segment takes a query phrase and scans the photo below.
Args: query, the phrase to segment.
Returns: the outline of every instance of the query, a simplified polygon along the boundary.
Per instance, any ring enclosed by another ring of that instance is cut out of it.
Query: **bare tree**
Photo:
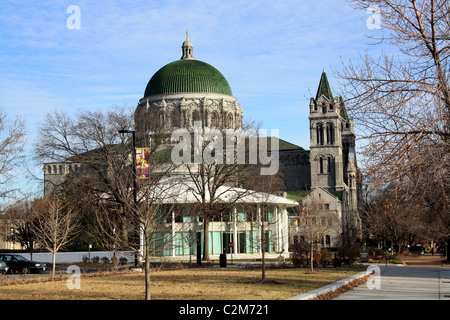
[[[4,221],[8,220],[13,227],[11,228],[11,232],[6,235],[4,239],[6,241],[18,242],[22,244],[26,249],[31,250],[34,248],[35,238],[33,231],[33,219],[34,217],[32,209],[32,202],[29,200],[22,200],[9,206],[7,210],[3,213],[1,217]]]
[[[250,161],[249,138],[255,139],[258,132],[251,123],[244,128],[232,129],[225,129],[221,127],[207,127],[207,120],[196,122],[190,146],[182,151],[190,151],[182,166],[187,174],[192,193],[195,197],[199,215],[203,222],[203,230],[204,234],[203,243],[205,249],[203,253],[203,260],[209,260],[209,239],[208,235],[210,222],[230,212],[234,204],[251,191],[245,180],[243,173],[252,166],[259,166],[259,163]],[[222,187],[239,187],[240,193],[234,193],[235,197],[232,201],[224,202],[219,200],[228,189]],[[213,119],[215,123],[224,123],[219,119]],[[245,132],[250,132],[255,136],[245,136]],[[174,151],[180,152],[179,148]],[[199,120],[206,118],[202,116]]]
[[[174,187],[180,183],[175,182],[168,178],[169,173],[174,169],[175,165],[159,154],[164,149],[156,150],[149,148],[147,161],[149,166],[148,179],[138,181],[137,186],[137,190],[128,190],[128,192],[135,194],[131,197],[124,193],[123,198],[119,200],[127,209],[128,214],[126,219],[121,222],[130,230],[135,230],[132,234],[131,239],[126,246],[122,244],[122,246],[132,250],[144,260],[145,284],[145,299],[150,301],[151,295],[150,262],[153,255],[165,250],[167,246],[172,245],[174,240],[171,235],[171,228],[172,214],[174,211],[174,203],[173,199],[177,197],[177,192]],[[117,243],[117,237],[111,238]]]
[[[261,275],[261,282],[266,281],[266,252],[270,245],[273,244],[273,239],[269,239],[267,232],[271,225],[276,225],[280,221],[274,221],[276,203],[274,203],[274,195],[281,190],[283,190],[284,182],[281,170],[273,175],[260,175],[259,172],[260,166],[253,166],[255,167],[250,167],[240,174],[241,178],[245,180],[245,184],[251,191],[247,194],[250,197],[257,200],[257,203],[251,202],[243,206],[248,211],[254,211],[253,219],[252,223],[256,223],[259,234],[256,240],[256,246],[260,249],[261,253],[262,270]]]
[[[83,112],[73,116],[56,111],[48,114],[44,123],[40,128],[40,138],[35,145],[35,157],[40,161],[51,161],[54,165],[51,173],[45,182],[45,195],[58,194],[64,194],[77,199],[78,203],[82,205],[93,204],[94,206],[98,204],[98,199],[104,194],[108,195],[103,200],[120,215],[122,219],[127,219],[126,203],[133,198],[133,193],[129,192],[133,187],[132,163],[129,158],[132,153],[129,141],[129,136],[120,134],[119,130],[126,128],[132,128],[133,118],[132,112],[125,108],[115,107],[105,112]],[[117,234],[122,234],[126,237],[126,229]]]
[[[71,203],[60,198],[47,198],[36,201],[33,207],[34,217],[33,231],[38,243],[43,247],[52,253],[53,277],[55,274],[56,254],[60,249],[62,247],[70,241],[74,235],[77,227],[78,218],[78,214]]]
[[[129,109],[116,107],[104,112],[82,112],[73,117],[67,114],[56,111],[48,114],[44,123],[40,128],[40,138],[35,145],[35,157],[40,161],[52,161],[58,164],[70,164],[72,170],[66,173],[75,173],[79,176],[85,175],[91,177],[91,180],[98,183],[90,185],[100,191],[104,191],[109,188],[116,196],[133,184],[131,177],[123,173],[128,169],[131,151],[126,141],[130,138],[119,133],[120,129],[133,127],[133,114]],[[54,186],[48,186],[56,192],[65,179],[53,182]]]
[[[150,267],[151,257],[156,254],[163,252],[168,248],[172,248],[174,240],[172,236],[170,223],[172,218],[173,204],[167,204],[163,199],[171,192],[164,187],[160,188],[161,192],[157,197],[151,188],[146,188],[144,199],[137,205],[132,207],[135,220],[140,226],[140,233],[143,242],[143,246],[141,254],[144,259],[145,285],[145,300],[151,300],[151,288]]]
[[[428,209],[421,200],[417,201],[414,197],[409,196],[409,192],[391,186],[385,189],[374,192],[372,199],[366,205],[362,211],[368,230],[369,234],[379,241],[387,240],[391,242],[395,251],[400,253],[404,244],[414,245],[414,239],[421,239],[425,238],[439,240],[442,233],[443,226],[437,221],[426,221]]]
[[[24,155],[23,151],[25,134],[25,124],[24,120],[18,117],[14,119],[9,119],[8,116],[4,110],[0,108],[0,187],[1,185],[0,193],[0,197],[4,198],[10,195],[14,190],[7,186],[8,184],[14,176],[13,171],[14,168],[19,165],[21,159],[24,159]]]
[[[371,38],[390,45],[397,54],[390,56],[384,53],[375,58],[368,53],[363,54],[359,63],[350,62],[344,65],[343,71],[338,73],[348,109],[362,133],[362,141],[365,145],[363,151],[366,173],[371,176],[371,189],[381,189],[389,185],[421,199],[423,205],[428,207],[427,213],[446,227],[441,237],[450,237],[449,199],[450,195],[450,176],[448,164],[450,160],[450,104],[449,65],[450,3],[445,0],[400,0],[396,1],[386,0],[369,1],[363,0],[351,0],[351,5],[358,9],[374,8],[381,21],[381,36]],[[437,191],[439,198],[434,197]]]
[[[295,223],[298,240],[297,243],[298,250],[307,252],[310,260],[310,268],[311,272],[314,272],[314,256],[315,252],[318,252],[320,244],[323,242],[323,238],[333,225],[337,225],[335,221],[336,217],[331,211],[327,210],[323,202],[317,200],[313,203],[305,204],[299,206],[299,213]]]
[[[162,123],[155,122],[157,118],[149,116],[139,117],[138,125],[141,129],[147,125],[152,128],[151,136],[142,136],[143,130],[135,131],[133,114],[130,110],[122,108],[114,108],[106,112],[83,112],[72,118],[65,114],[56,112],[48,115],[45,123],[41,128],[41,139],[36,145],[36,153],[40,159],[47,159],[79,167],[70,175],[65,175],[53,189],[55,193],[75,194],[80,202],[88,203],[94,222],[92,230],[101,240],[105,246],[114,250],[121,249],[135,251],[137,261],[139,256],[145,259],[145,269],[146,299],[150,299],[150,257],[156,250],[160,250],[161,244],[156,248],[148,245],[154,235],[159,232],[164,232],[165,227],[161,213],[165,211],[170,187],[162,181],[175,166],[168,157],[168,145],[164,144],[168,134]],[[138,163],[148,169],[148,177],[144,179],[136,174]],[[145,148],[145,157],[137,159],[134,147]]]

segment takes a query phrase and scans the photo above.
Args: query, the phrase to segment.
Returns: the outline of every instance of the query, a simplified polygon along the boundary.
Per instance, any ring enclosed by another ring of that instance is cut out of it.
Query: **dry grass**
[[[189,269],[158,271],[151,272],[151,291],[152,299],[165,300],[196,300],[200,299],[217,300],[274,300],[285,299],[323,286],[363,271],[357,268],[347,269],[321,269],[312,274],[301,268],[287,269],[272,269],[266,270],[266,282],[260,284],[261,270],[256,269],[212,268],[195,268]],[[136,300],[144,298],[144,273],[121,273],[98,276],[81,275],[81,289],[67,289],[66,279],[54,281],[42,281],[27,283],[12,284],[0,286],[0,299],[28,300],[33,299],[64,300],[68,299],[85,300]]]

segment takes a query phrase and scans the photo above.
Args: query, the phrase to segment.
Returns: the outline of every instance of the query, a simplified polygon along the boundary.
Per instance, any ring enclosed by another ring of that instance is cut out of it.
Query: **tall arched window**
[[[180,128],[179,127],[181,126],[181,115],[179,111],[177,110],[173,110],[171,113],[171,121],[172,127]]]
[[[194,122],[197,121],[201,121],[199,112],[196,110],[194,110],[192,114],[192,126],[194,126]]]
[[[321,156],[319,159],[319,173],[324,173],[324,166],[323,159]]]
[[[332,171],[333,164],[333,160],[331,156],[328,156],[327,161],[328,170],[327,168],[328,173],[331,173]]]
[[[332,123],[327,123],[326,128],[326,132],[327,144],[334,144],[334,127]]]
[[[320,122],[316,127],[316,136],[317,144],[319,145],[323,145],[324,143],[324,131],[323,126]]]
[[[219,116],[217,112],[213,112],[211,115],[211,127],[214,128],[218,128],[219,126]]]
[[[227,118],[227,126],[225,127],[230,128],[234,128],[233,121],[234,123],[233,119],[233,115],[230,113],[228,113]]]

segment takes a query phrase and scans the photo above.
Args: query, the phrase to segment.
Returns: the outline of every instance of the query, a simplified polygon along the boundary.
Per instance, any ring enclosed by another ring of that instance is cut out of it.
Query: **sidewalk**
[[[432,255],[429,253],[424,254],[426,255],[422,255],[415,257],[407,257],[401,258],[402,261],[405,265],[410,266],[417,266],[440,267],[448,265],[450,268],[450,262],[445,261],[445,257],[439,254]]]
[[[347,292],[343,293],[333,300],[445,300],[450,301],[450,265],[445,264],[443,256],[430,254],[422,256],[402,259],[404,266],[391,266],[379,265],[379,287],[375,287],[375,280],[359,286]]]

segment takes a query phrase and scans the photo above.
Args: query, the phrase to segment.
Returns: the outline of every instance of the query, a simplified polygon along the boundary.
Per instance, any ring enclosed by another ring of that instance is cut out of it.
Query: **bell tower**
[[[357,177],[358,173],[355,146],[355,133],[353,120],[348,117],[343,97],[335,98],[333,97],[325,71],[323,70],[315,98],[310,98],[310,155],[311,177],[311,189],[322,188],[333,193],[339,199],[342,210],[342,224],[351,228],[354,237],[361,237],[361,223],[357,209],[358,185]]]
[[[344,189],[344,173],[343,160],[342,137],[342,120],[340,114],[340,106],[339,101],[333,97],[326,73],[323,70],[320,80],[317,92],[315,98],[310,98],[310,114],[309,118],[310,124],[310,153],[311,175],[311,189],[319,187],[332,191],[340,191]]]

